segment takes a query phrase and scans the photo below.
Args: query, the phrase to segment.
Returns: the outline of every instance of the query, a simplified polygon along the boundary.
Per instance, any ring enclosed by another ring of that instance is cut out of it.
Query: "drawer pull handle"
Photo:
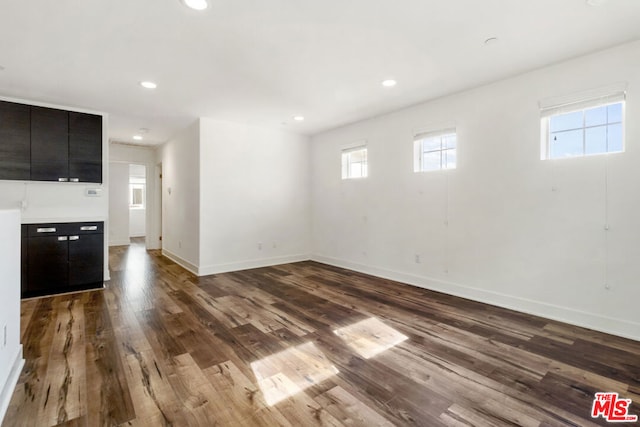
[[[79,182],[79,178],[70,178],[70,182]]]
[[[57,179],[59,180],[57,181],[62,182],[68,182],[68,178],[64,177],[61,177]]]
[[[58,239],[56,240],[61,241],[67,241],[68,237],[67,239],[67,236],[58,236]]]
[[[75,235],[76,236],[69,236],[69,240],[72,241],[74,241],[79,240],[79,236]]]
[[[49,233],[56,232],[56,228],[52,227],[50,228],[37,228],[37,232],[40,233]]]
[[[80,229],[82,231],[96,231],[98,227],[95,225],[91,226],[81,226]]]

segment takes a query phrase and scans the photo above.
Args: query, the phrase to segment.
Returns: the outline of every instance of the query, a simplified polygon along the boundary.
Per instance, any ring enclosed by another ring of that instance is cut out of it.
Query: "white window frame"
[[[457,157],[458,149],[457,132],[456,128],[448,128],[435,131],[417,133],[413,138],[414,148],[414,172],[417,173],[456,169],[457,167]],[[438,152],[440,153],[440,167],[436,169],[425,169],[423,164],[424,160],[424,141],[433,139],[439,139],[440,145],[440,149],[428,151],[433,153]],[[456,144],[455,148],[447,148],[443,146],[443,139],[452,135],[456,137]],[[445,152],[455,152],[456,156],[456,161],[452,167],[448,167],[447,163],[445,160]]]
[[[554,103],[541,104],[540,115],[541,113],[541,160],[554,160],[575,158],[620,153],[625,151],[625,127],[626,119],[625,115],[626,105],[626,97],[624,91],[615,91],[595,97],[581,98],[574,96],[573,99],[569,98],[563,101],[557,101]],[[582,126],[574,129],[567,129],[566,131],[582,130],[583,153],[579,155],[566,156],[560,157],[551,157],[551,118],[557,116],[573,113],[582,112],[583,116]],[[586,153],[586,130],[601,127],[607,127],[614,124],[621,124],[622,132],[621,151],[609,151],[607,146],[607,151],[596,153]],[[585,112],[590,109],[607,106],[617,104],[622,104],[621,122],[614,122],[591,126],[586,126],[585,120]]]
[[[363,179],[368,177],[368,153],[367,144],[362,145],[354,146],[342,149],[341,151],[342,171],[342,180],[351,179]],[[351,156],[352,154],[363,150],[364,154],[364,161],[360,162],[351,162]],[[354,163],[361,163],[361,168],[362,174],[358,176],[353,176],[353,170],[352,168]]]

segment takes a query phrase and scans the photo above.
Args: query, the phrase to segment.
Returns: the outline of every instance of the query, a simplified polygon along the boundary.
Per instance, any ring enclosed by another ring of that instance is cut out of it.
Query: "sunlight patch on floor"
[[[372,317],[342,328],[335,330],[334,333],[341,338],[355,351],[361,356],[366,359],[373,357],[391,348],[408,339],[408,337],[388,326],[376,318]]]
[[[272,406],[285,399],[294,395],[339,373],[338,370],[311,341],[267,357],[252,363],[251,366],[267,404]]]

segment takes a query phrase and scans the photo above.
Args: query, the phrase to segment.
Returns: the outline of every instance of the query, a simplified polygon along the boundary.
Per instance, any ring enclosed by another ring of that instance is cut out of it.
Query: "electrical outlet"
[[[262,250],[262,242],[258,242],[258,250]]]
[[[419,264],[421,263],[421,259],[420,254],[415,254],[415,263]]]
[[[179,248],[182,248],[182,241],[179,241],[178,244]]]

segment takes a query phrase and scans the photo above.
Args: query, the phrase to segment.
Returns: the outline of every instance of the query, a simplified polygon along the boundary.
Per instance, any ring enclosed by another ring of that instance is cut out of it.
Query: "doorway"
[[[146,166],[139,164],[129,164],[129,238],[137,243],[143,243],[146,237],[147,197]]]

